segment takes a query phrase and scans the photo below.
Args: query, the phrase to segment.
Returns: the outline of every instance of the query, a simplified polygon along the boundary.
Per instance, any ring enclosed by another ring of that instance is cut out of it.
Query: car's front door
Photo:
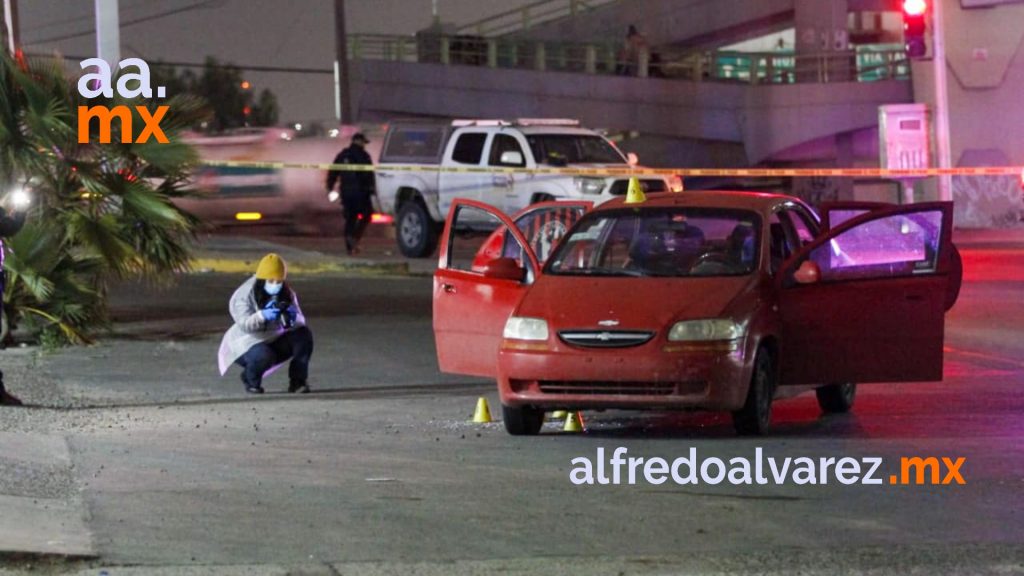
[[[952,202],[938,202],[872,210],[831,229],[788,260],[777,279],[782,326],[780,347],[782,384],[821,384],[835,382],[882,382],[942,380],[942,368],[945,304],[953,257],[951,237]]]
[[[498,349],[506,321],[539,271],[539,264],[527,240],[507,216],[492,206],[476,201],[456,200],[453,204],[444,229],[438,268],[434,275],[433,300],[433,326],[439,367],[443,372],[495,378]],[[482,263],[477,256],[481,243],[494,233],[474,233],[485,220],[494,223],[509,241],[516,243],[518,258],[496,258]],[[513,262],[522,269],[523,278],[515,279],[494,272],[498,259],[507,264]]]

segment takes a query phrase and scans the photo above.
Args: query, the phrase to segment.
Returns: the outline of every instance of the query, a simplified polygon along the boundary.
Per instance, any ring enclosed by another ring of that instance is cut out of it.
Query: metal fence
[[[786,52],[754,53],[750,52],[706,51],[695,52],[641,51],[634,58],[624,59],[620,43],[558,43],[491,38],[474,35],[458,35],[450,36],[421,34],[415,36],[358,35],[349,37],[350,58],[357,59],[433,63],[446,65],[579,73],[584,74],[650,77],[700,82],[704,81],[755,84],[859,82],[909,78],[910,68],[902,46],[882,45],[859,46],[848,51],[813,54]]]

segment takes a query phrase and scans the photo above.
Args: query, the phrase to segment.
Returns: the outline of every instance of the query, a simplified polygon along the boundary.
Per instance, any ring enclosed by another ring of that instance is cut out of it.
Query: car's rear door
[[[451,207],[441,241],[439,266],[434,275],[433,298],[433,326],[439,367],[444,372],[495,378],[497,355],[505,322],[539,271],[540,266],[526,239],[509,217],[494,207],[477,201],[456,200]],[[479,222],[492,222],[509,242],[515,243],[519,257],[518,263],[526,269],[523,281],[488,277],[485,272],[488,262],[479,262],[477,256],[482,241],[493,233],[473,234],[472,229],[479,229]]]
[[[936,202],[872,210],[832,228],[788,260],[777,278],[782,329],[780,347],[783,384],[820,384],[834,382],[881,382],[941,380],[945,305],[953,258],[951,238],[952,202]],[[799,284],[793,274],[806,261],[817,263],[821,279],[809,284]]]

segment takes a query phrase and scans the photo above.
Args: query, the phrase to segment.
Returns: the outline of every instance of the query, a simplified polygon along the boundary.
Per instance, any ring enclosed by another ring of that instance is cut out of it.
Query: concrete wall
[[[986,9],[962,10],[958,0],[945,0],[946,42],[948,68],[952,159],[955,166],[1011,165],[1024,166],[1024,4],[1008,5]],[[1005,177],[953,178],[957,225],[965,227],[1024,226],[1024,198],[1017,178]],[[914,89],[917,102],[934,103],[932,62],[914,64]]]

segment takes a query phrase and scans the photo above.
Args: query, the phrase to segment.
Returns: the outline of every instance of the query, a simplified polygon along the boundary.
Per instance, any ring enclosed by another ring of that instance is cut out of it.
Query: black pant
[[[244,368],[244,378],[248,386],[261,386],[263,374],[271,367],[291,358],[289,369],[289,378],[292,383],[305,383],[308,376],[308,368],[313,350],[313,336],[308,327],[303,326],[294,330],[287,332],[275,340],[254,345],[241,357],[235,362]]]
[[[342,195],[342,201],[345,217],[345,237],[346,247],[350,251],[356,247],[370,221],[372,214],[372,203],[369,195],[359,192]]]

